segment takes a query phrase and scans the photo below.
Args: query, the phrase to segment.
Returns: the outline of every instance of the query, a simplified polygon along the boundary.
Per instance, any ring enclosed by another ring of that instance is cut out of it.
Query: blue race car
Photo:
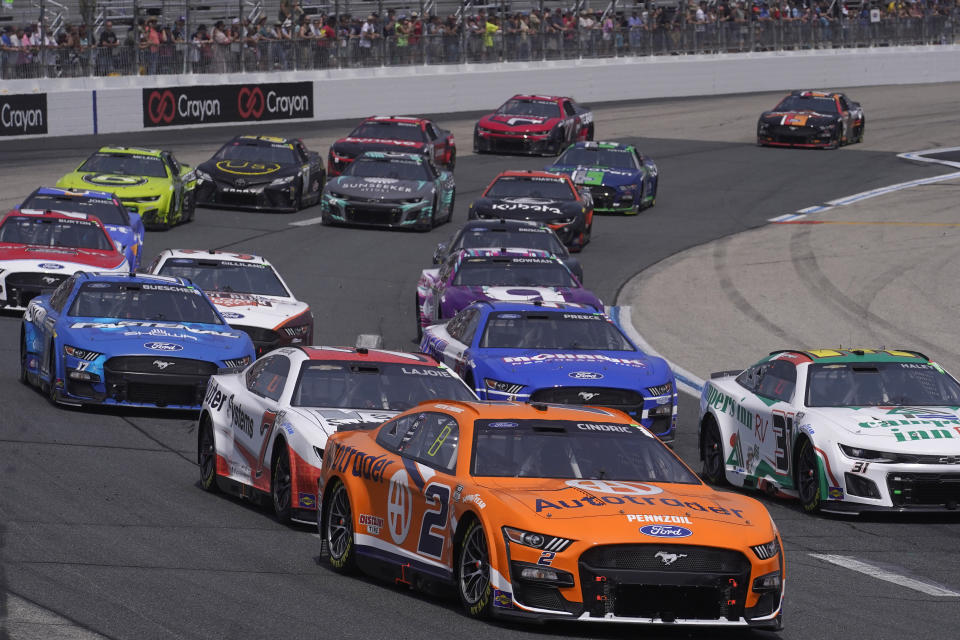
[[[668,443],[674,439],[677,409],[677,394],[674,376],[665,360],[645,354],[624,335],[622,331],[603,314],[590,307],[568,303],[525,303],[484,301],[471,304],[455,315],[449,322],[424,328],[421,349],[455,370],[483,399],[600,406],[623,411]]]
[[[577,142],[567,148],[554,164],[545,169],[550,172],[568,174],[579,189],[590,192],[593,200],[595,213],[616,213],[635,214],[655,204],[658,185],[658,170],[655,162],[632,145],[614,142]]]
[[[49,210],[74,213],[82,213],[97,216],[106,228],[110,237],[115,243],[119,243],[119,249],[125,256],[132,270],[139,269],[144,235],[144,226],[139,214],[127,210],[114,194],[97,191],[76,191],[58,188],[40,187],[32,192],[17,209]]]
[[[200,409],[209,377],[221,368],[244,367],[254,360],[254,347],[247,333],[230,328],[203,292],[184,279],[160,276],[93,274],[80,271],[63,282],[52,294],[35,297],[28,306],[22,324],[20,351],[20,377],[23,382],[40,387],[54,404],[82,405],[95,404]]]

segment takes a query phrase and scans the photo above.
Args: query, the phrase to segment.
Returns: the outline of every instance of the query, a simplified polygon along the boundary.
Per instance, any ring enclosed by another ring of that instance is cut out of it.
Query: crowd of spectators
[[[277,16],[241,17],[187,26],[185,15],[173,20],[152,16],[136,19],[119,38],[110,20],[91,30],[85,25],[65,25],[53,33],[37,24],[0,28],[0,78],[125,74],[215,73],[361,66],[503,61],[551,58],[698,52],[715,52],[825,46],[867,46],[875,44],[916,44],[918,38],[934,43],[953,42],[953,22],[958,10],[958,0],[889,0],[885,2],[858,2],[855,8],[835,0],[794,0],[753,2],[746,0],[702,0],[659,6],[654,2],[618,3],[615,11],[530,10],[461,12],[444,17],[388,8],[383,14],[351,15],[306,14],[297,0],[282,0]]]

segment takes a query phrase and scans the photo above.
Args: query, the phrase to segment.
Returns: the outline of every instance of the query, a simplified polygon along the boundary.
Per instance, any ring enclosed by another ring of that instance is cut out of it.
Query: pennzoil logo
[[[281,169],[281,165],[274,163],[255,163],[247,161],[223,160],[216,163],[217,169],[226,173],[251,176],[258,175],[266,175],[277,171]]]
[[[82,180],[92,184],[119,187],[125,187],[141,185],[147,183],[147,178],[143,177],[109,174],[86,174],[82,176]]]

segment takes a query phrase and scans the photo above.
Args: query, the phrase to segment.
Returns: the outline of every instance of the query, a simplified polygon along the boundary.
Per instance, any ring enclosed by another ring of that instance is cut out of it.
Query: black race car
[[[213,157],[196,168],[196,202],[198,206],[283,211],[295,211],[319,201],[326,179],[322,157],[317,152],[309,152],[301,140],[262,136],[237,136],[222,147]]]
[[[537,171],[504,171],[493,180],[480,197],[469,206],[468,219],[497,219],[502,218],[537,221],[548,225],[556,234],[564,245],[572,251],[580,251],[590,240],[593,216],[593,201],[590,194],[577,188],[568,175]]]
[[[794,91],[783,99],[772,111],[764,112],[760,117],[757,130],[757,145],[764,146],[805,147],[834,149],[842,145],[863,141],[865,125],[864,113],[860,104],[852,101],[840,92]]]
[[[456,162],[456,148],[453,134],[449,131],[442,129],[430,120],[413,117],[387,116],[373,116],[364,120],[347,137],[337,140],[329,149],[328,166],[330,177],[340,175],[353,160],[363,153],[369,151],[395,152],[419,154],[430,159],[439,167],[443,167],[452,172]]]
[[[504,249],[529,249],[549,251],[558,258],[583,282],[582,266],[576,258],[572,257],[551,228],[547,225],[540,222],[502,219],[496,220],[470,220],[454,234],[450,241],[439,243],[433,257],[433,265],[442,264],[449,256],[463,249],[499,248]]]

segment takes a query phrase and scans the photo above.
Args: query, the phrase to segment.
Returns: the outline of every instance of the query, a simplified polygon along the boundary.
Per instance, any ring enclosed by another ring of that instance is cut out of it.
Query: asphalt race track
[[[445,638],[571,637],[740,638],[751,634],[602,625],[515,626],[476,622],[461,614],[458,603],[367,579],[340,577],[318,561],[319,539],[309,526],[280,526],[266,509],[231,498],[207,495],[199,488],[194,425],[189,415],[149,411],[74,410],[51,407],[39,393],[17,383],[19,319],[8,314],[0,320],[0,638],[50,638],[50,627],[2,624],[13,601],[56,614],[66,625],[55,637],[162,638]],[[933,147],[938,135],[922,122],[899,119],[916,107],[915,97],[891,98],[887,113],[877,106],[889,90],[851,90],[868,112],[867,143],[832,152],[759,149],[751,143],[757,113],[775,103],[776,95],[689,99],[596,107],[598,138],[632,140],[657,161],[662,175],[656,207],[636,217],[597,217],[592,242],[582,254],[586,284],[610,305],[628,278],[660,260],[692,246],[764,224],[771,217],[863,190],[948,172],[949,168],[897,160],[894,152]],[[415,349],[414,294],[418,270],[428,266],[434,247],[465,219],[466,206],[501,169],[544,167],[550,159],[470,155],[471,118],[458,118],[457,208],[453,223],[424,234],[289,224],[318,217],[317,207],[291,215],[199,210],[195,222],[168,231],[147,233],[145,263],[164,247],[233,249],[263,254],[277,266],[297,296],[313,306],[318,343],[353,344],[358,333],[379,333],[390,348]],[[933,640],[955,639],[960,621],[960,598],[933,596],[823,562],[808,555],[880,552],[891,571],[960,591],[957,556],[960,520],[944,516],[845,518],[806,516],[790,502],[765,500],[785,539],[788,564],[784,638],[922,638]],[[192,165],[206,158],[234,129],[206,129],[84,139],[19,142],[0,146],[0,206],[13,205],[38,184],[50,184],[81,161],[96,145],[165,146]],[[303,137],[310,148],[326,153],[328,142],[349,130],[352,122],[324,125],[269,125],[256,132]],[[695,468],[696,401],[682,394],[677,451]],[[939,89],[943,101],[923,115],[956,132],[955,86]],[[667,288],[640,304],[666,304],[674,293]],[[712,118],[711,135],[697,135],[698,127]],[[897,138],[880,134],[887,120]],[[722,328],[704,326],[723,340]]]

